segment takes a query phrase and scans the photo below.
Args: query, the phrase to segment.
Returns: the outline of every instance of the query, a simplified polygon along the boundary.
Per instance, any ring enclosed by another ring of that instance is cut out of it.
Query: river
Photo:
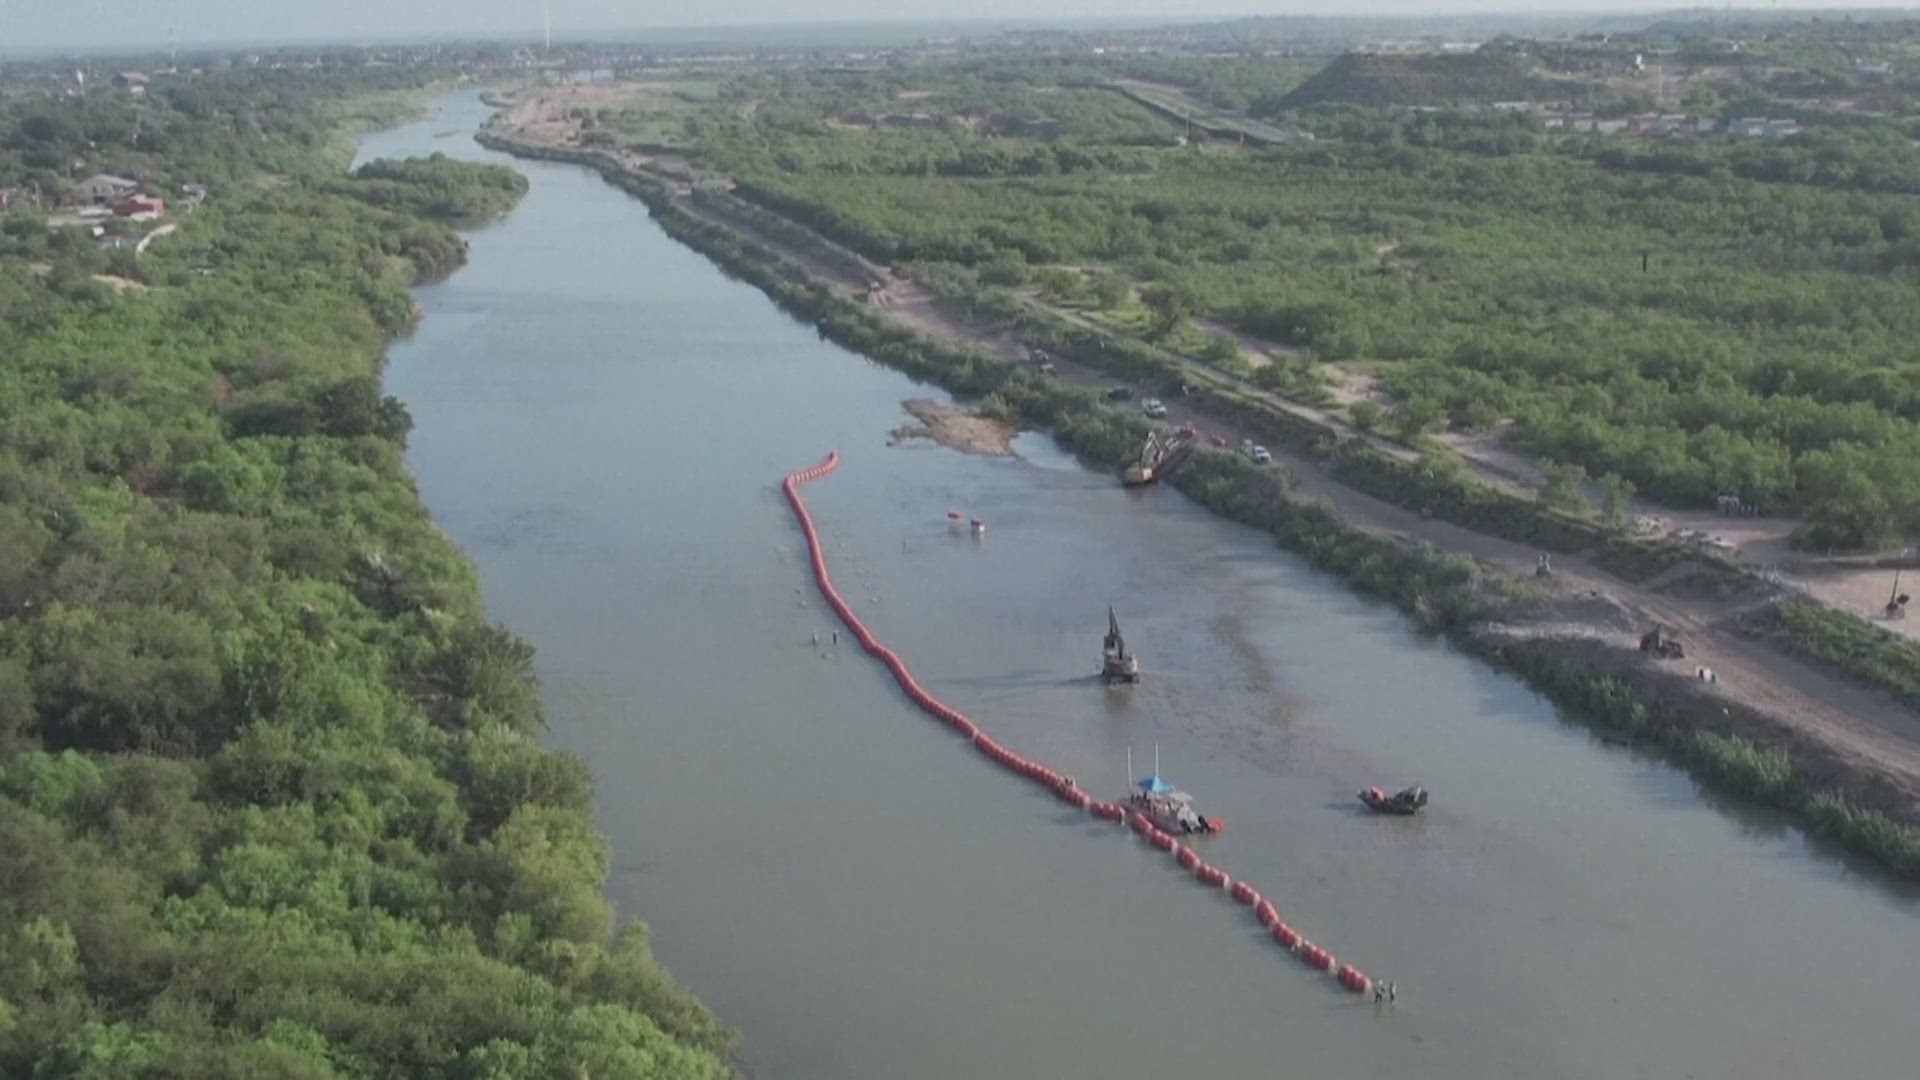
[[[648,920],[662,961],[743,1034],[747,1068],[767,1080],[1020,1077],[1613,1078],[1910,1077],[1920,1049],[1908,982],[1920,957],[1920,899],[1820,851],[1771,817],[1712,805],[1683,774],[1566,726],[1534,695],[1295,561],[1262,535],[1212,518],[1167,489],[1128,494],[1029,435],[1017,461],[884,445],[904,399],[929,390],[830,344],[656,229],[642,206],[581,168],[506,159],[466,139],[488,110],[463,94],[420,122],[365,138],[362,157],[435,153],[514,164],[533,184],[513,215],[472,235],[468,267],[417,292],[425,322],[391,351],[388,385],[416,417],[409,457],[432,513],[478,563],[492,613],[536,644],[554,742],[591,762],[614,865],[608,890],[623,914]],[[843,589],[928,685],[1012,746],[1111,796],[1160,749],[1163,771],[1230,823],[1208,855],[1264,890],[1288,920],[1343,959],[1401,985],[1398,1006],[1378,1009],[1280,953],[1241,910],[1119,831],[1074,814],[986,764],[900,697],[880,666],[829,639],[830,614],[807,586],[802,544],[776,485],[835,448],[845,465],[808,491]],[[1142,686],[1108,691],[1088,680],[1112,602],[1148,673]],[[1425,816],[1400,820],[1361,813],[1354,790],[1415,782],[1435,792]],[[949,509],[987,519],[985,540],[948,535]]]

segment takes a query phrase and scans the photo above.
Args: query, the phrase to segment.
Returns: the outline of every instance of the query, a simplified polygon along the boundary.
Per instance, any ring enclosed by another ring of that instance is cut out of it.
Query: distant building
[[[157,197],[138,195],[134,195],[119,203],[116,209],[117,213],[132,220],[138,221],[153,220],[163,215],[165,211],[164,201]]]
[[[76,188],[79,199],[97,205],[107,205],[116,204],[137,193],[140,186],[137,181],[107,174],[98,174],[78,183]]]
[[[1738,137],[1761,138],[1778,138],[1797,134],[1803,129],[1797,121],[1781,119],[1755,118],[1742,118],[1728,122],[1726,130],[1727,134]]]
[[[127,71],[114,76],[114,85],[133,94],[140,95],[145,93],[151,78],[145,73],[136,71]]]

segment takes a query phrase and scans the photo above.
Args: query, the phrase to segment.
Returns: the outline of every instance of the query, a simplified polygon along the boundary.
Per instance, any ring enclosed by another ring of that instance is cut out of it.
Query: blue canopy
[[[1155,774],[1138,781],[1138,786],[1145,792],[1149,794],[1167,793],[1176,790],[1172,785]]]

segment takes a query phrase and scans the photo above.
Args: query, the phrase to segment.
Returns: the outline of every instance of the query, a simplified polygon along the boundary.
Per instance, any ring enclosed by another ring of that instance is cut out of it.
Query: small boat
[[[1156,745],[1154,773],[1139,780],[1128,799],[1128,809],[1145,815],[1162,831],[1176,835],[1213,835],[1224,831],[1224,820],[1197,812],[1190,795],[1179,790],[1158,774],[1158,749]],[[1131,753],[1129,749],[1129,774],[1131,774]]]
[[[1139,667],[1137,658],[1128,650],[1120,631],[1114,611],[1109,607],[1109,630],[1103,642],[1102,680],[1109,685],[1116,682],[1133,683],[1139,681]]]
[[[1423,787],[1413,786],[1390,796],[1378,787],[1369,788],[1359,793],[1360,800],[1369,807],[1380,812],[1402,815],[1413,815],[1428,803],[1428,793]]]
[[[1192,796],[1177,790],[1157,774],[1141,779],[1129,799],[1129,809],[1145,814],[1162,831],[1178,835],[1212,835],[1223,831],[1224,823],[1199,812],[1193,807]]]

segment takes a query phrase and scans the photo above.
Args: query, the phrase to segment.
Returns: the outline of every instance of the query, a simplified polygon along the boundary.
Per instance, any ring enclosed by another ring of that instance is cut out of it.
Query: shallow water
[[[410,457],[435,517],[478,561],[493,613],[538,645],[555,744],[584,754],[599,776],[599,815],[615,850],[610,892],[624,913],[647,920],[668,966],[744,1034],[748,1067],[767,1078],[1185,1075],[1336,1078],[1911,1077],[1920,1034],[1901,988],[1920,956],[1920,900],[1830,858],[1770,817],[1711,806],[1682,774],[1568,728],[1535,696],[1304,567],[1256,533],[1215,520],[1168,490],[1127,493],[1030,435],[1014,461],[884,445],[904,399],[929,390],[829,344],[658,231],[639,204],[576,167],[513,161],[534,183],[507,221],[474,234],[469,267],[418,294],[426,322],[392,351],[389,383],[417,418]],[[1309,937],[1404,990],[1398,1007],[1380,1011],[1280,953],[1242,910],[1118,830],[1073,813],[985,763],[907,703],[853,643],[831,646],[832,617],[807,584],[802,542],[778,494],[778,479],[832,449],[847,459],[839,473],[806,489],[842,589],[928,686],[1014,747],[1111,796],[1152,759],[1230,828],[1205,844],[1209,859],[1260,887]],[[362,156],[433,153],[511,162],[439,131],[476,126],[487,110],[465,94],[416,124],[367,137]],[[1138,688],[1106,690],[1090,679],[1111,602],[1148,674]],[[1412,820],[1361,813],[1354,790],[1415,782],[1435,792],[1429,812]],[[949,509],[988,519],[984,541],[947,532]]]

